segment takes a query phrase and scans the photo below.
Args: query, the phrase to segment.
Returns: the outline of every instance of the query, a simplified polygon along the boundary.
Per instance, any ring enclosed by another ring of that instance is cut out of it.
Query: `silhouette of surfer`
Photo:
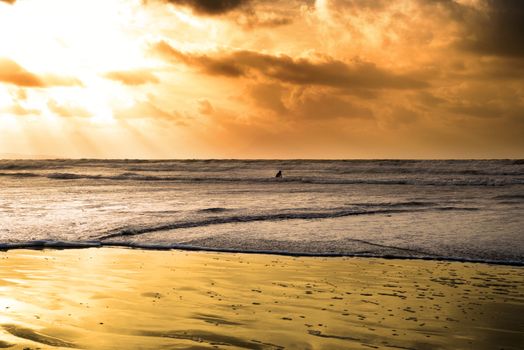
[[[277,178],[282,178],[283,177],[282,172],[280,169],[275,176]]]

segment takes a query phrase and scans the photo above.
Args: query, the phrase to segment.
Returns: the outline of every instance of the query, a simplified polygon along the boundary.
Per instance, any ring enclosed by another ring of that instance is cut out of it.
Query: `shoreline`
[[[493,348],[518,349],[524,340],[524,333],[520,327],[524,319],[524,268],[510,266],[439,261],[336,257],[295,257],[275,255],[183,251],[179,250],[161,251],[108,247],[93,249],[17,249],[0,253],[0,347],[55,349],[59,348],[104,349],[138,348],[145,349],[257,349],[264,350],[293,349],[440,349]]]
[[[152,251],[176,251],[222,253],[292,257],[299,257],[338,258],[364,258],[392,260],[414,260],[444,262],[466,263],[521,267],[524,266],[524,261],[506,261],[474,259],[432,256],[386,255],[359,253],[352,254],[348,253],[317,253],[276,251],[268,250],[246,250],[183,245],[166,245],[144,244],[91,242],[34,241],[27,243],[0,244],[0,252],[7,252],[17,250],[59,250],[101,248],[128,249]]]

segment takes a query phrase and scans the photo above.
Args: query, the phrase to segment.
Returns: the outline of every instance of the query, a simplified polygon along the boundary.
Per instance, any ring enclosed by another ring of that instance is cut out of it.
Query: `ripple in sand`
[[[15,325],[3,325],[3,328],[9,333],[17,337],[28,340],[47,345],[51,346],[69,348],[79,348],[74,343],[70,342],[57,338],[45,335],[37,332],[31,329],[22,327]]]
[[[14,344],[11,344],[7,342],[0,340],[0,348],[9,348],[14,346]]]
[[[196,330],[176,331],[144,331],[140,332],[140,335],[145,336],[167,338],[193,341],[199,343],[207,343],[216,346],[231,346],[256,350],[282,350],[285,348],[278,345],[262,342],[255,340],[246,340],[236,337],[219,334],[212,332]]]
[[[195,319],[201,320],[208,323],[216,325],[227,325],[236,326],[243,325],[243,323],[229,321],[216,315],[206,314],[201,313],[197,313],[192,317]]]
[[[320,331],[316,330],[308,330],[308,333],[311,335],[323,338],[329,338],[342,340],[357,341],[361,341],[361,339],[356,338],[347,336],[343,336],[335,335],[325,334]]]
[[[146,293],[142,293],[141,296],[146,297],[159,299],[163,297],[164,296],[160,293],[156,292],[144,292]]]

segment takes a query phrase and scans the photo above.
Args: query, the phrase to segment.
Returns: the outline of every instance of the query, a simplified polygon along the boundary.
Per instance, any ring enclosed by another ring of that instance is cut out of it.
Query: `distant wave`
[[[38,173],[22,172],[11,172],[7,173],[3,172],[0,172],[0,176],[5,177],[23,178],[26,177],[43,177],[43,175]]]
[[[372,174],[409,174],[432,175],[469,175],[476,176],[474,175],[495,176],[524,176],[524,171],[520,169],[515,169],[511,170],[507,169],[456,169],[432,167],[403,168],[399,167],[376,167],[362,168],[358,167],[356,168],[338,168],[330,169],[333,173],[344,174],[348,175],[353,174],[365,173]]]
[[[208,213],[218,213],[227,211],[230,209],[218,207],[211,207],[213,208],[208,208],[200,209],[199,212]]]
[[[47,167],[43,168],[41,164],[35,163],[36,164],[23,163],[19,163],[9,162],[11,163],[4,164],[0,164],[0,170],[26,170],[43,169],[47,169]]]
[[[524,200],[524,194],[508,194],[506,195],[501,195],[493,197],[494,199],[511,200]]]
[[[28,178],[35,177],[39,177],[57,180],[82,180],[80,179],[122,181],[128,180],[141,181],[160,181],[186,183],[231,183],[235,182],[242,183],[299,183],[308,184],[341,185],[367,184],[372,185],[416,185],[439,186],[502,186],[520,184],[524,184],[524,177],[502,178],[479,177],[477,178],[449,178],[433,179],[415,178],[393,179],[377,179],[365,178],[347,179],[323,177],[289,177],[278,179],[271,177],[262,178],[248,177],[210,177],[162,176],[148,175],[129,172],[113,175],[70,173],[65,172],[55,173],[13,172],[0,172],[0,177]]]
[[[187,183],[292,183],[334,185],[355,184],[388,185],[466,186],[499,186],[524,184],[524,160],[338,160],[100,160],[86,159],[66,160],[26,160],[12,161],[0,160],[0,176],[18,178],[40,177],[55,180],[151,181],[161,181]],[[273,176],[278,168],[284,171],[284,178],[276,180]]]

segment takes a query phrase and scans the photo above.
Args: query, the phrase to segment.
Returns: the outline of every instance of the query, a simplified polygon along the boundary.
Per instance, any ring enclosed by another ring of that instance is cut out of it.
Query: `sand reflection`
[[[524,340],[522,329],[524,309],[524,269],[517,267],[407,260],[336,258],[297,258],[276,256],[170,251],[150,251],[123,249],[86,249],[55,251],[11,251],[0,254],[0,347],[108,349],[136,348],[147,349],[350,349],[389,348],[418,349],[493,348],[518,349]]]

